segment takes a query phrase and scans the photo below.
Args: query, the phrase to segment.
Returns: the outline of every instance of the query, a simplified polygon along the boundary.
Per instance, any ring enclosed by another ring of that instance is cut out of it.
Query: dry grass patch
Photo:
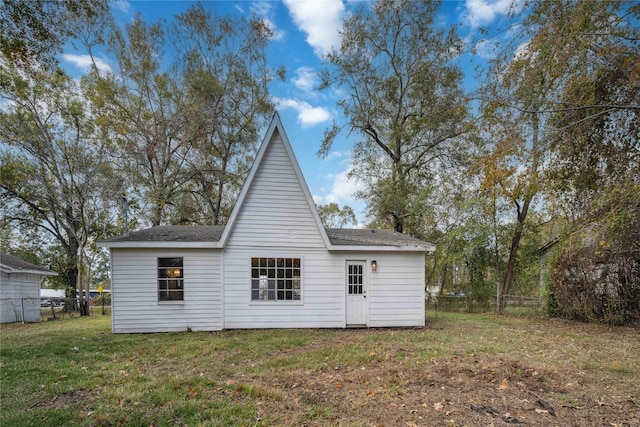
[[[429,317],[426,328],[408,329],[223,331],[219,333],[189,333],[137,335],[110,335],[108,317],[82,318],[47,324],[2,326],[0,352],[2,413],[1,425],[121,425],[356,426],[452,426],[477,425],[640,426],[640,335],[637,330],[554,320],[529,319],[473,315],[439,314],[437,320]]]

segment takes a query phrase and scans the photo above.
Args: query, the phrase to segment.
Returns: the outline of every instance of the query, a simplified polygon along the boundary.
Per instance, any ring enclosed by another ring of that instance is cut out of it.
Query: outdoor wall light
[[[373,272],[377,271],[377,262],[376,260],[372,260],[371,263],[371,269]]]

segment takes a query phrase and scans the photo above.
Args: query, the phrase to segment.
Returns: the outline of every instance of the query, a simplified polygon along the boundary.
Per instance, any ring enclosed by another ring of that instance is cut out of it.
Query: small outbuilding
[[[40,285],[44,276],[56,276],[57,273],[49,269],[25,261],[19,258],[0,252],[0,323],[27,322],[40,322]]]
[[[102,241],[98,245],[110,248],[112,291],[112,329],[114,333],[228,329],[233,328],[319,328],[423,326],[425,322],[425,253],[436,249],[431,244],[391,230],[326,229],[323,225],[279,117],[275,114],[229,220],[226,226],[158,226]]]

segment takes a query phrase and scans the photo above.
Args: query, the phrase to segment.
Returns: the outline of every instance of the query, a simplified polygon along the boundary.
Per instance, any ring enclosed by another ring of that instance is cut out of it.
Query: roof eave
[[[46,276],[58,276],[57,272],[50,270],[44,270],[26,269],[12,268],[4,265],[0,267],[1,271],[11,274],[18,273],[25,273],[36,274]]]
[[[432,252],[431,248],[418,246],[395,246],[387,245],[389,246],[381,245],[331,245],[328,249],[329,251],[338,252],[424,252]]]
[[[96,246],[107,248],[149,248],[154,249],[164,248],[187,249],[218,249],[222,248],[221,242],[213,241],[200,241],[196,242],[192,241],[182,241],[178,242],[174,241],[98,241]]]

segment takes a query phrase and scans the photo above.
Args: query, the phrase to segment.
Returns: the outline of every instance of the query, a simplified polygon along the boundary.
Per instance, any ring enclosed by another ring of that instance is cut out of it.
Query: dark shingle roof
[[[426,247],[431,245],[423,241],[405,234],[395,232],[391,230],[347,229],[326,229],[327,234],[332,245],[343,246],[381,246],[404,247]]]
[[[56,274],[52,270],[35,264],[30,263],[14,256],[1,252],[0,253],[0,264],[9,268],[12,270],[21,271],[34,271],[46,273],[51,274]]]
[[[158,226],[132,232],[128,234],[104,240],[106,242],[218,242],[224,230],[224,226]],[[332,245],[337,246],[377,246],[400,247],[429,247],[430,244],[410,236],[390,230],[346,229],[326,229],[327,235]]]
[[[218,242],[225,227],[221,226],[156,226],[127,234],[104,240],[106,242],[146,241],[179,242]]]

